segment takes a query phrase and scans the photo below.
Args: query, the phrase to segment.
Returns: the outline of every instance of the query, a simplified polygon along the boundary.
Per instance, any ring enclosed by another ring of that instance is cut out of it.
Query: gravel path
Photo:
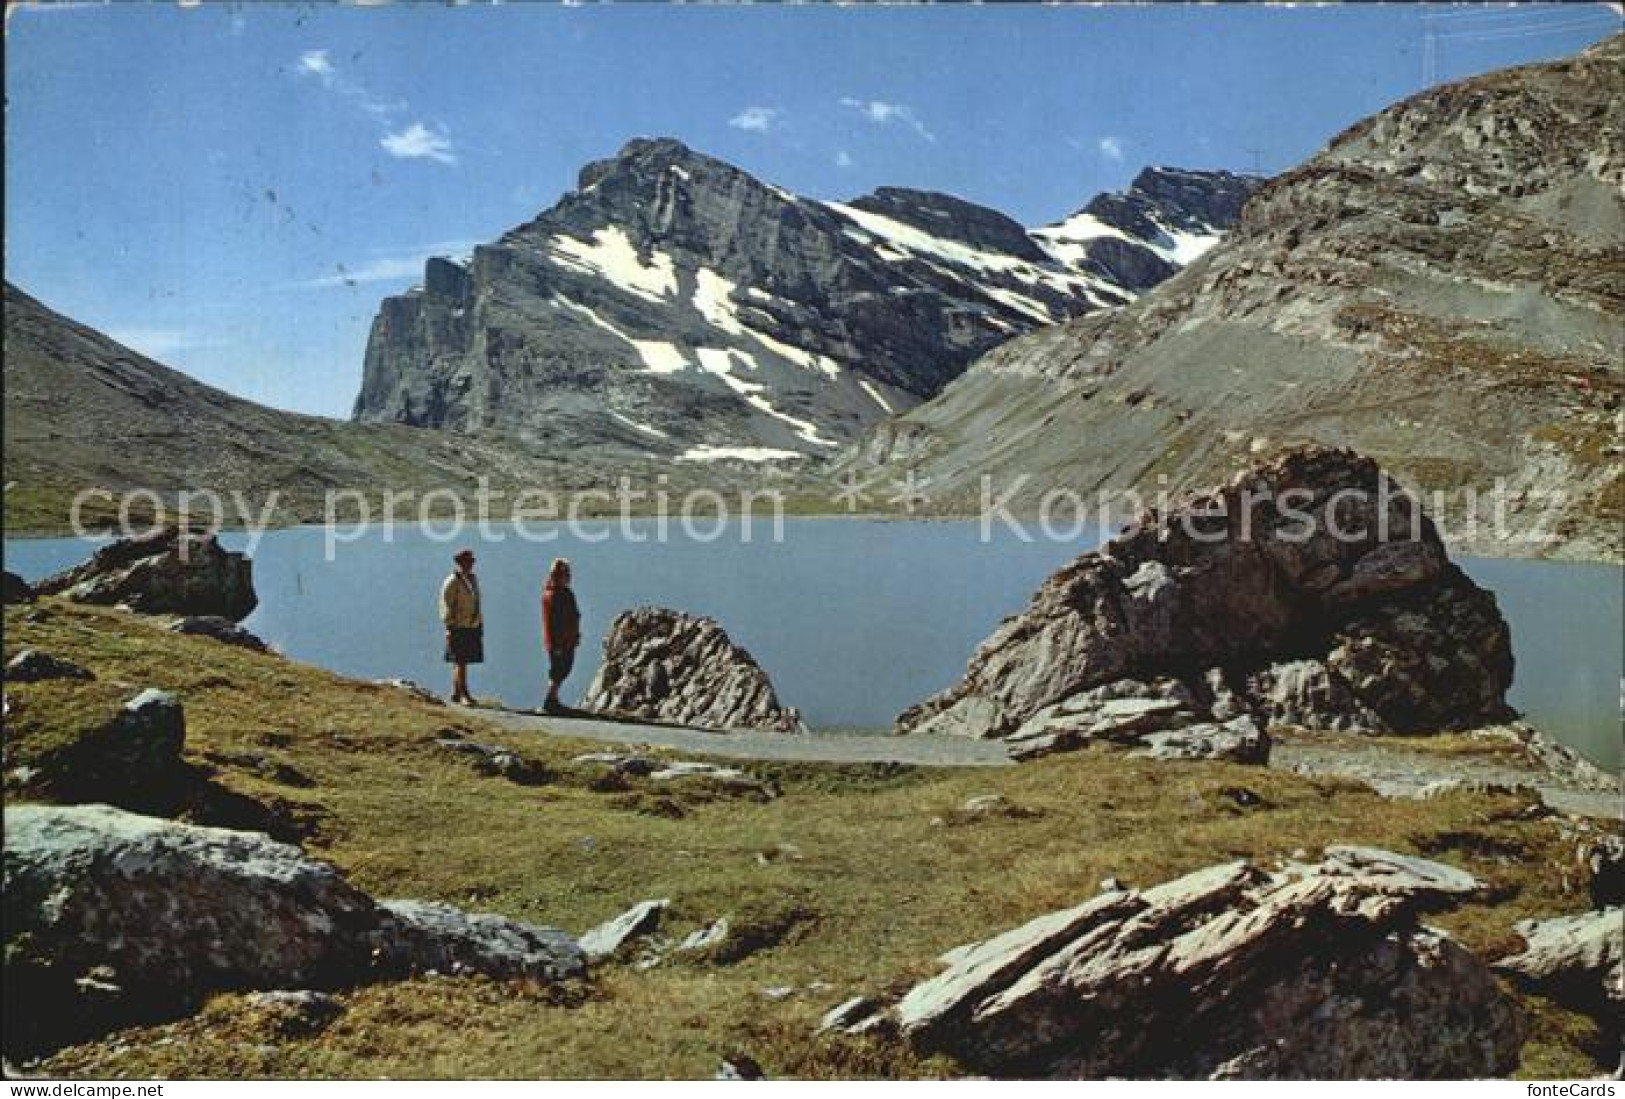
[[[682,727],[589,717],[552,716],[498,709],[482,709],[469,712],[509,732],[569,738],[625,745],[656,745],[719,758],[841,763],[887,763],[947,767],[982,767],[1011,765],[1002,742],[946,737],[827,733],[793,735],[745,731],[718,733]],[[1272,751],[1270,767],[1307,775],[1333,775],[1365,782],[1386,796],[1413,797],[1430,784],[1449,780],[1535,787],[1549,805],[1561,812],[1617,819],[1621,803],[1619,794],[1554,785],[1550,775],[1484,758],[1456,757],[1410,751],[1389,741],[1343,738],[1334,741],[1278,737]]]
[[[510,731],[632,745],[660,745],[688,752],[726,758],[841,763],[895,763],[928,766],[961,767],[999,766],[1011,764],[1002,743],[963,738],[816,733],[796,735],[744,731],[718,733],[673,726],[614,721],[585,717],[544,716],[505,710],[478,710],[477,715]]]

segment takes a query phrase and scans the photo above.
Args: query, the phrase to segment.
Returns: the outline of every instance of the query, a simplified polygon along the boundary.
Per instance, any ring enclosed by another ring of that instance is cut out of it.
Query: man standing
[[[571,672],[580,638],[579,626],[580,618],[579,608],[571,587],[572,571],[568,560],[560,558],[553,561],[543,590],[542,607],[544,642],[549,658],[549,691],[544,704],[544,713],[558,713],[563,710],[558,695],[560,686]]]
[[[474,706],[475,702],[468,689],[467,667],[470,663],[483,663],[483,623],[478,582],[474,574],[475,554],[465,547],[453,557],[455,568],[443,583],[440,593],[440,614],[446,629],[445,660],[453,665],[452,703]]]

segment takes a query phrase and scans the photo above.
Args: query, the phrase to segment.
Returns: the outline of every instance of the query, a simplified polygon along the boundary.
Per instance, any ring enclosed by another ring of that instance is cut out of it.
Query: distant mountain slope
[[[103,487],[115,492],[148,487],[170,498],[179,489],[250,492],[257,510],[270,490],[281,492],[278,520],[319,517],[327,489],[351,489],[373,494],[387,487],[417,491],[440,486],[471,488],[481,474],[500,486],[527,482],[563,486],[590,477],[550,463],[502,437],[457,437],[395,425],[360,425],[274,410],[230,395],[144,357],[96,331],[56,313],[8,282],[5,286],[4,461],[7,524],[11,529],[64,527],[68,501],[81,489]]]
[[[1487,491],[1504,478],[1509,527],[1530,538],[1550,529],[1561,553],[1618,558],[1625,501],[1621,456],[1622,320],[1625,313],[1625,38],[1616,37],[1570,60],[1503,71],[1428,90],[1350,128],[1313,159],[1264,185],[1248,202],[1235,229],[1212,251],[1125,309],[1040,330],[997,347],[933,401],[878,427],[843,461],[929,475],[936,507],[974,508],[982,474],[1008,489],[1026,474],[1017,500],[1030,506],[1047,487],[1157,490],[1204,483],[1244,464],[1246,454],[1298,439],[1353,446],[1427,489]],[[1484,525],[1461,541],[1499,552],[1534,555],[1544,549],[1533,541],[1491,545]]]
[[[466,430],[500,427],[559,451],[619,442],[667,458],[826,456],[873,422],[935,394],[981,352],[1036,327],[1129,301],[1222,231],[1253,181],[1224,173],[1148,172],[1102,216],[1093,241],[1064,226],[1031,232],[1000,213],[945,195],[889,187],[844,204],[806,200],[671,140],[633,140],[616,157],[586,166],[576,189],[540,217],[475,250],[470,261],[429,260],[422,287],[384,301],[372,330],[355,418]]]

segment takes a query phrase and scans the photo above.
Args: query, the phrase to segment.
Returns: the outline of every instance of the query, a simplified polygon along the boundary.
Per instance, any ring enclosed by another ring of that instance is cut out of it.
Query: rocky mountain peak
[[[1233,224],[1246,200],[1263,181],[1262,177],[1236,174],[1226,171],[1199,171],[1165,167],[1150,167],[1140,172],[1125,191],[1099,194],[1078,212],[1136,237],[1154,240],[1173,231],[1212,233],[1214,229]]]
[[[1245,202],[1263,181],[1263,177],[1220,170],[1192,170],[1159,166],[1143,169],[1131,183],[1128,194],[1143,196],[1172,224],[1181,228],[1228,226],[1236,221]]]
[[[622,181],[628,185],[647,185],[661,178],[660,173],[680,171],[707,176],[740,177],[749,178],[744,172],[727,163],[697,152],[676,138],[659,137],[655,138],[635,138],[625,143],[614,156],[590,162],[578,173],[577,193],[594,191],[609,181]]]
[[[1113,272],[1121,286],[1140,293],[1163,281],[1210,248],[1239,217],[1242,206],[1263,181],[1261,177],[1223,172],[1151,166],[1138,174],[1127,190],[1100,194],[1064,221],[1035,230],[1032,234],[1053,257],[1092,270]]]
[[[983,352],[1021,332],[1120,304],[1177,270],[1188,244],[1177,221],[1153,224],[1145,241],[1122,229],[1092,248],[1069,250],[996,211],[947,194],[891,186],[845,204],[804,198],[669,138],[638,138],[581,171],[579,187],[531,221],[478,249],[470,266],[431,260],[421,289],[384,301],[370,337],[357,418],[463,430],[500,427],[573,448],[609,443],[683,461],[773,462],[829,453],[874,422],[932,396]]]

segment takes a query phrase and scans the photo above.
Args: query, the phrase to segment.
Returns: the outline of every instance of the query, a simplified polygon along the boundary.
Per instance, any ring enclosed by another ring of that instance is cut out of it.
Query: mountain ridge
[[[691,460],[706,447],[769,459],[828,454],[875,421],[934,395],[975,357],[1013,335],[1078,314],[1119,305],[1172,268],[1150,243],[1114,227],[1118,248],[1061,250],[997,211],[939,192],[887,187],[844,203],[803,198],[670,138],[638,138],[580,170],[578,186],[541,214],[477,248],[466,266],[430,259],[422,287],[384,300],[371,333],[354,418],[463,430],[500,425],[548,445],[578,448],[617,438],[668,459]],[[1181,173],[1229,192],[1257,184],[1246,176]],[[1222,229],[1184,211],[1182,225],[1214,237]]]
[[[932,401],[875,428],[836,461],[840,467],[898,476],[906,468],[933,480],[933,507],[972,510],[984,475],[1008,486],[1021,479],[1012,504],[1031,509],[1047,490],[1173,492],[1208,481],[1250,454],[1301,440],[1357,448],[1425,491],[1451,494],[1461,543],[1504,554],[1507,538],[1535,540],[1513,552],[1619,558],[1622,510],[1620,316],[1625,313],[1625,140],[1625,36],[1617,36],[1573,58],[1486,74],[1419,93],[1342,131],[1318,154],[1256,190],[1225,240],[1133,304],[1017,337],[988,353]],[[1496,534],[1493,492],[1499,482],[1506,528]]]

